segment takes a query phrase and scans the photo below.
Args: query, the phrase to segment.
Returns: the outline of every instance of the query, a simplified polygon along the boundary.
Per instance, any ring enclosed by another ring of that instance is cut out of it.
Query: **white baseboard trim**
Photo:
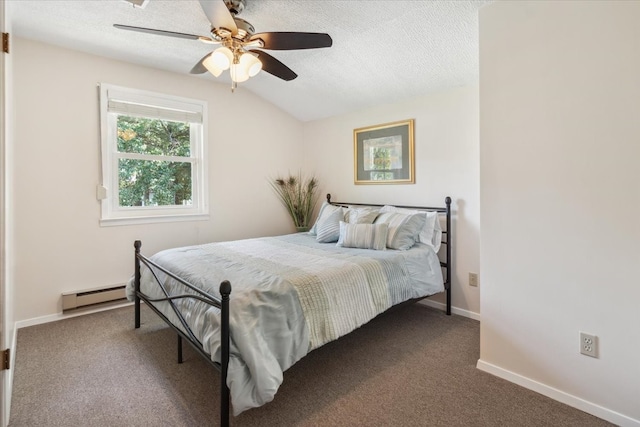
[[[451,306],[453,307],[451,309],[452,314],[454,314],[473,319],[479,321],[481,320],[481,314]],[[422,304],[445,311],[446,309],[446,304],[431,300],[427,299],[423,299],[417,303]]]
[[[18,321],[16,323],[16,329],[48,323],[70,318],[114,309],[129,306],[133,304],[133,302],[125,301],[127,302],[116,303],[94,308],[78,309],[77,311],[66,313],[58,313],[50,315],[29,319]]]
[[[478,359],[477,368],[481,370],[516,384],[560,402],[575,408],[622,427],[640,427],[640,421],[572,395],[557,389],[486,362]]]

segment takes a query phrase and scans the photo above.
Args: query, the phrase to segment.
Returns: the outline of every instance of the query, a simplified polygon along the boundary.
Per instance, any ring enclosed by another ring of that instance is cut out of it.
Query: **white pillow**
[[[324,201],[319,211],[317,219],[312,228],[310,229],[309,234],[316,235],[317,233],[317,228],[318,224],[327,218],[333,213],[337,211],[343,212],[343,207],[334,205],[328,203],[328,202]]]
[[[403,208],[398,208],[394,206],[386,205],[380,209],[380,213],[395,212],[410,214],[418,214],[425,215],[425,224],[422,230],[421,230],[417,241],[430,245],[438,252],[441,246],[442,238],[442,230],[439,218],[439,213],[432,211],[422,211]]]
[[[434,227],[431,241],[430,241],[436,252],[438,252],[441,246],[443,232],[441,226],[440,221],[440,217],[437,212],[431,212],[428,214],[433,214],[434,220]],[[429,244],[429,240],[425,240],[425,243]]]
[[[335,211],[329,215],[317,222],[316,231],[316,240],[321,243],[330,243],[338,241],[340,234],[340,222],[344,220],[344,215],[341,209]]]
[[[426,216],[419,213],[410,214],[395,212],[387,212],[382,214],[376,219],[375,224],[379,224],[384,223],[388,224],[387,247],[392,249],[407,250],[413,246],[418,239],[420,232],[424,226],[426,220]]]
[[[387,223],[377,224],[351,224],[340,221],[340,235],[336,246],[355,248],[381,250],[385,250],[387,241],[388,227]]]

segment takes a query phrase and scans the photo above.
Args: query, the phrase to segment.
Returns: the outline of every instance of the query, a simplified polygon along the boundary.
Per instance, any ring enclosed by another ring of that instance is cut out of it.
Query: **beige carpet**
[[[609,423],[478,370],[474,367],[479,357],[479,322],[457,316],[446,316],[438,310],[416,304],[407,306],[376,319],[353,333],[312,352],[285,373],[283,384],[272,402],[231,419],[233,426],[605,426]],[[218,424],[219,373],[185,344],[185,363],[176,364],[176,335],[147,308],[143,308],[141,329],[134,330],[132,306],[19,330],[10,426],[205,426]]]

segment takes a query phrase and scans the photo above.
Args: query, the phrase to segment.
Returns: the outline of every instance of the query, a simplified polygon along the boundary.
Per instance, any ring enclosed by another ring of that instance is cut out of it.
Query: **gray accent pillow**
[[[338,242],[335,246],[355,248],[381,250],[385,250],[386,246],[388,227],[387,223],[377,224],[351,224],[340,221],[340,233]]]
[[[338,241],[340,234],[340,222],[344,220],[344,215],[341,209],[333,212],[328,216],[326,216],[316,223],[316,240],[321,243],[330,243]]]
[[[431,246],[438,252],[441,246],[442,238],[442,229],[438,212],[432,211],[424,211],[401,208],[389,205],[385,205],[380,209],[380,213],[395,212],[409,214],[418,214],[425,215],[425,224],[419,235],[417,242],[421,242]]]
[[[309,234],[316,235],[317,233],[317,225],[321,222],[334,212],[337,211],[343,212],[343,208],[339,206],[332,205],[325,201],[324,201],[319,211],[316,221],[311,229],[310,228]]]
[[[382,213],[376,220],[374,224],[388,224],[387,247],[391,249],[406,250],[410,249],[418,240],[420,232],[424,227],[427,217],[423,214],[407,214],[395,212]]]
[[[351,207],[346,210],[345,215],[345,222],[352,224],[370,224],[374,223],[375,219],[379,214],[379,209],[375,208],[367,207]]]

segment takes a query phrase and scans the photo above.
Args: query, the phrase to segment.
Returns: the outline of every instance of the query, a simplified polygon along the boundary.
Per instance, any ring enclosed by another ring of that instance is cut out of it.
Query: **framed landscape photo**
[[[355,184],[415,184],[414,167],[414,119],[402,121],[361,128],[354,129],[354,170]]]

